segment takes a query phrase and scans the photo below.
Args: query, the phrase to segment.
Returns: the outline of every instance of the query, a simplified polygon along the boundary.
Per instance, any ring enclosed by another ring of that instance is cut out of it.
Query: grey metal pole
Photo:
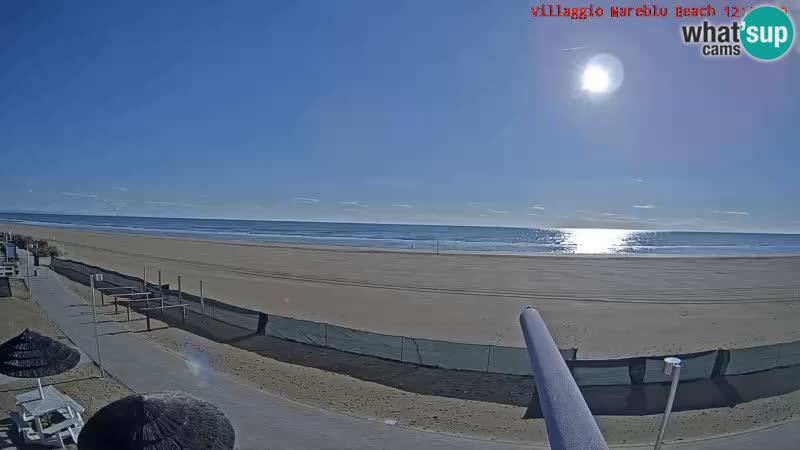
[[[93,319],[94,323],[94,331],[96,343],[96,348],[98,360],[101,372],[101,378],[104,378],[104,369],[102,361],[100,345],[99,340],[97,318],[97,312],[95,294],[95,273],[90,276],[90,284],[92,296]]]
[[[26,258],[27,263],[26,264],[28,268],[28,284],[30,299],[32,301],[34,301],[34,296],[32,290],[32,284],[30,274],[30,265],[29,261],[30,257],[30,250],[28,253],[28,258]]]
[[[146,265],[143,269],[142,288],[142,292],[147,292],[146,281],[146,274],[147,276]]]
[[[681,370],[681,359],[673,357],[669,357],[664,359],[665,364],[664,369],[664,373],[668,375],[672,373],[672,380],[668,396],[664,415],[655,445],[654,450],[659,450],[661,447],[666,428],[668,423],[677,389]]]
[[[40,399],[44,400],[43,386],[42,388],[41,380],[42,379],[38,378],[37,379],[38,390],[40,394]]]
[[[26,247],[28,248],[25,248],[26,254],[26,271],[27,283],[29,291],[29,295],[32,302],[34,297],[33,297],[31,280],[30,267],[30,247]]]
[[[550,448],[554,450],[582,449],[589,450],[609,450],[593,417],[559,350],[540,315],[535,309],[528,307],[520,314],[520,323],[526,344],[531,367],[536,386],[536,390],[544,417]]]

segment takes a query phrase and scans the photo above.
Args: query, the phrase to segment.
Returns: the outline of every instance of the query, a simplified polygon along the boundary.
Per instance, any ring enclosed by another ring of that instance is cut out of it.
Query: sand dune
[[[523,346],[516,317],[524,306],[538,307],[560,347],[577,347],[582,358],[599,358],[698,351],[715,348],[734,348],[800,340],[800,257],[621,257],[466,255],[328,247],[296,246],[165,238],[14,225],[14,231],[57,241],[69,258],[140,276],[146,265],[149,281],[155,282],[158,269],[166,282],[175,283],[177,274],[182,276],[183,290],[197,294],[201,278],[208,297],[279,315],[325,322],[382,333],[461,342]]]

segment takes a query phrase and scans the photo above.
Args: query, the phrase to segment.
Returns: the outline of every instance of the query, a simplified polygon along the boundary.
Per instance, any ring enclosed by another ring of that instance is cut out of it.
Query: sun
[[[610,78],[608,70],[600,66],[594,65],[587,65],[582,76],[582,89],[594,93],[605,93],[609,92],[611,83],[610,82]]]
[[[617,91],[620,87],[624,78],[624,70],[621,61],[613,55],[606,53],[601,53],[593,56],[586,61],[582,66],[577,83],[580,90],[592,96],[604,97]]]

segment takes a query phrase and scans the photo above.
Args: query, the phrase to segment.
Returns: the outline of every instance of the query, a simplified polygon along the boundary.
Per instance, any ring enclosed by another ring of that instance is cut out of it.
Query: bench
[[[75,418],[71,418],[50,426],[41,431],[42,443],[46,441],[55,440],[60,444],[62,448],[65,448],[64,441],[65,438],[69,437],[77,444],[78,439],[77,432],[80,425],[80,419],[76,417]]]

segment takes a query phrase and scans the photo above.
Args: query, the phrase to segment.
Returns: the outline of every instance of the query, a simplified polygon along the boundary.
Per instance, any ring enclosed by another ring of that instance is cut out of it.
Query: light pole
[[[672,380],[667,400],[665,412],[654,449],[655,450],[659,450],[661,447],[666,428],[672,409],[674,400],[678,386],[681,368],[681,360],[676,357],[668,357],[664,359],[664,375],[672,375]]]
[[[102,361],[99,338],[98,331],[97,316],[97,312],[95,296],[95,281],[103,281],[103,274],[91,274],[90,277],[90,283],[92,302],[93,313],[94,329],[96,344],[97,357],[101,372],[101,378],[104,378],[104,369]]]
[[[31,250],[33,247],[30,243],[26,249],[27,253],[26,258],[26,273],[28,281],[28,285],[30,300],[34,302],[34,296],[32,290],[32,280],[30,270],[30,262]]]

